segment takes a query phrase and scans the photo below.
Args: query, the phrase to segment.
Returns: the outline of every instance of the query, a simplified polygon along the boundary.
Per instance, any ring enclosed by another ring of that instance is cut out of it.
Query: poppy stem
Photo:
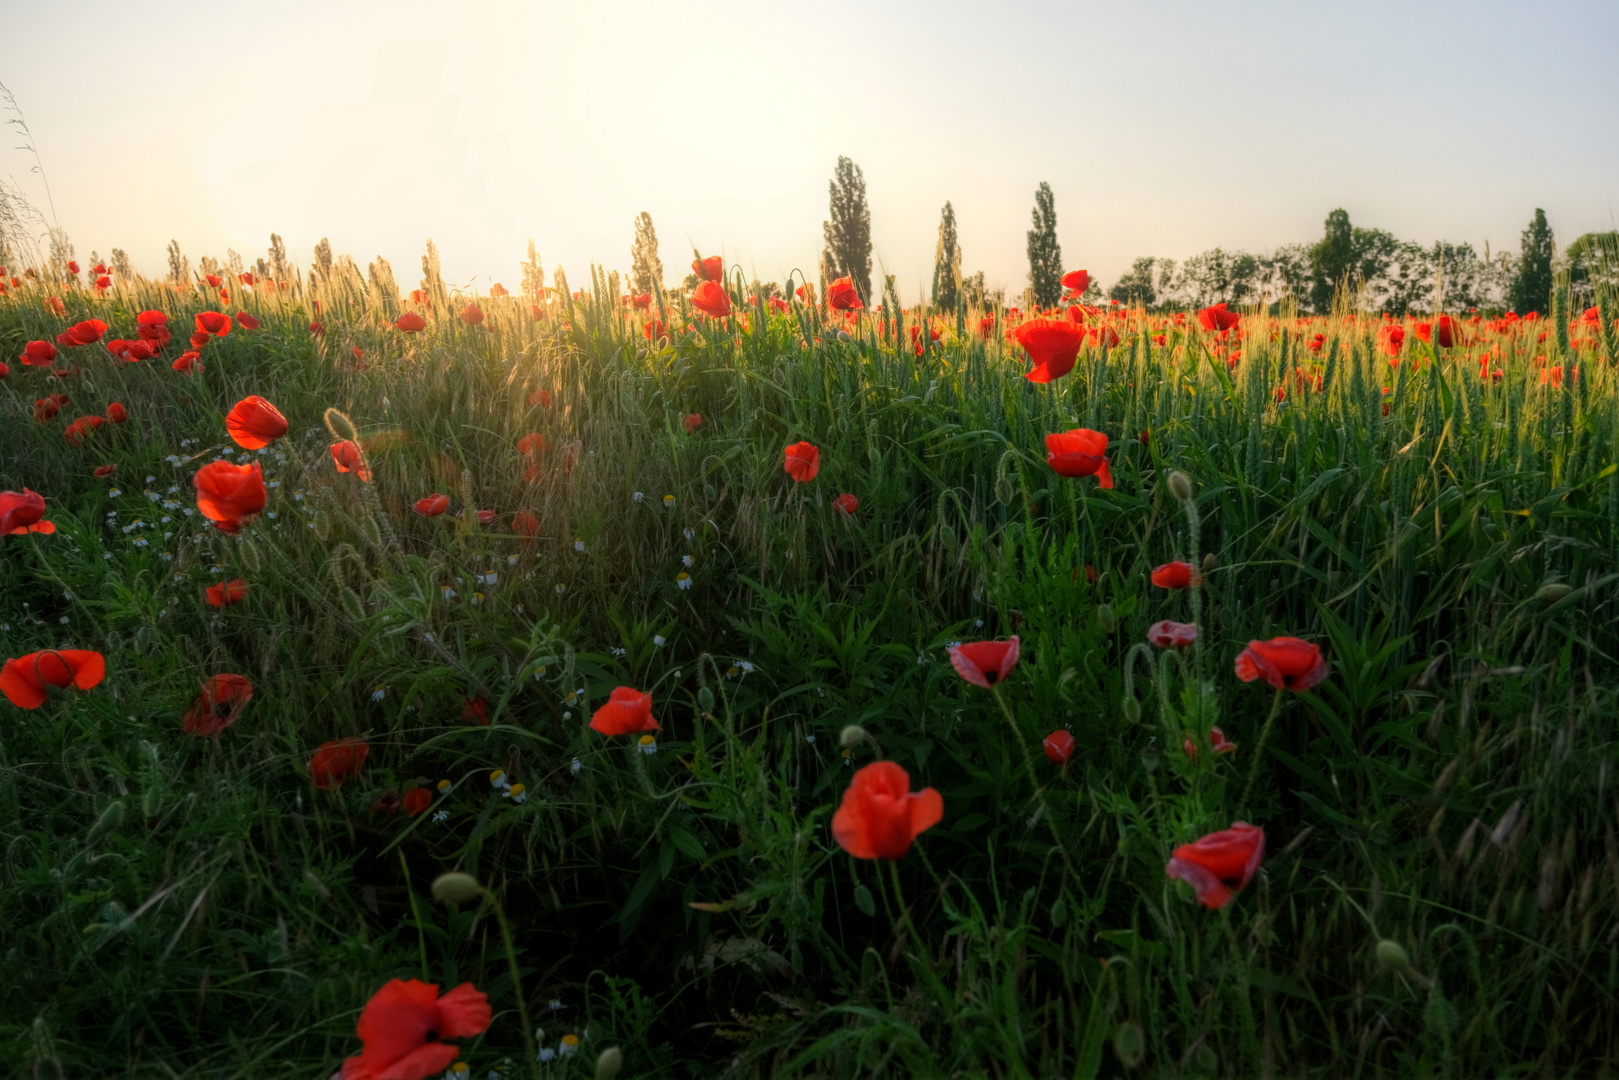
[[[1010,706],[1003,697],[1001,690],[1002,684],[998,682],[991,687],[991,693],[999,706],[1013,736],[1013,740],[1020,749],[1035,795],[1040,795],[1041,787],[1032,756],[1026,740],[1020,731]]]
[[[888,863],[896,901],[900,914],[900,922],[913,942],[920,944],[922,940],[911,918],[908,905],[902,889],[898,872],[898,860],[890,860]]]
[[[513,992],[516,999],[531,1075],[538,1077],[538,1050],[535,1044],[534,1030],[529,1016],[526,999],[520,984],[520,969],[509,923],[499,900],[491,890],[485,888],[481,891],[495,914],[501,931],[511,975]]]
[[[1274,694],[1273,703],[1254,752],[1254,759],[1250,769],[1250,775],[1239,806],[1246,813],[1250,798],[1258,778],[1265,749],[1281,707],[1285,691],[1278,689]]]
[[[404,876],[407,893],[410,899],[413,914],[416,921],[418,933],[422,976],[424,982],[430,981],[430,972],[425,940],[425,930],[421,913],[414,890],[410,886],[410,878],[408,866],[402,849],[396,849]]]

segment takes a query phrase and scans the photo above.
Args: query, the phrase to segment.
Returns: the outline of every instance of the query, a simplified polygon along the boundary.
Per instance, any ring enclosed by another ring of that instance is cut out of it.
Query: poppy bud
[[[1096,613],[1100,624],[1105,631],[1109,633],[1115,632],[1117,628],[1117,618],[1110,604],[1103,603],[1096,608]]]
[[[438,876],[431,885],[432,895],[441,902],[455,904],[468,902],[478,899],[483,890],[475,878],[465,873],[451,872]]]
[[[1140,1026],[1134,1022],[1126,1021],[1116,1028],[1113,1038],[1113,1048],[1121,1063],[1132,1070],[1144,1060],[1146,1050],[1144,1035]]]
[[[698,694],[698,702],[705,712],[712,711],[714,704],[714,696],[712,690],[706,686],[700,688]]]
[[[1138,702],[1132,697],[1127,696],[1122,700],[1121,709],[1128,722],[1135,723],[1139,721],[1140,712]]]
[[[120,801],[113,801],[103,812],[90,832],[89,839],[93,842],[108,833],[117,831],[124,822],[124,804]]]
[[[1534,595],[1535,599],[1550,602],[1555,602],[1564,598],[1572,591],[1572,587],[1562,583],[1549,583],[1540,587]]]
[[[1192,483],[1190,478],[1184,473],[1178,470],[1171,470],[1167,481],[1170,492],[1178,500],[1183,502],[1188,501],[1192,498]]]
[[[623,1056],[621,1050],[617,1047],[609,1047],[599,1055],[595,1071],[595,1080],[615,1080],[623,1065]]]
[[[845,748],[851,748],[863,741],[873,741],[867,731],[859,725],[849,725],[842,729],[840,736],[840,745]]]
[[[1217,567],[1218,563],[1216,557],[1213,553],[1207,553],[1202,560],[1202,569],[1205,574],[1213,572]]]
[[[1385,939],[1379,941],[1376,947],[1376,953],[1379,963],[1384,967],[1397,972],[1405,971],[1410,965],[1410,958],[1405,949],[1398,943],[1392,940]]]

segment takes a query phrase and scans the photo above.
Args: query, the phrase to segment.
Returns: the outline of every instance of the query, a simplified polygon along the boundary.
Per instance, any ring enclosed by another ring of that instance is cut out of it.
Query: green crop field
[[[360,1011],[394,979],[476,988],[489,1004],[412,1036],[436,1075],[589,1076],[636,1077],[1602,1077],[1619,1058],[1619,769],[1614,768],[1619,640],[1619,351],[1610,297],[1586,313],[1557,292],[1540,320],[1465,313],[1440,323],[1256,309],[1204,315],[1059,306],[1046,321],[1006,308],[835,310],[825,282],[786,302],[748,295],[740,275],[634,303],[602,274],[538,294],[402,297],[339,267],[305,281],[77,284],[23,277],[0,298],[0,513],[0,689],[0,1061],[33,1077],[327,1077],[361,1052]],[[1056,347],[1044,384],[1029,380],[1030,354]]]

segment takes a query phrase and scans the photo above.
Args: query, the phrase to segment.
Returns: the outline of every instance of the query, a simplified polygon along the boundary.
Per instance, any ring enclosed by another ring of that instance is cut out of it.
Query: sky
[[[958,218],[964,269],[1016,294],[1027,283],[1026,233],[1038,183],[1053,186],[1064,265],[1111,283],[1140,255],[1180,258],[1215,247],[1259,251],[1318,237],[1329,210],[1423,244],[1439,239],[1514,250],[1535,208],[1544,207],[1560,241],[1619,226],[1619,69],[1595,43],[1619,39],[1619,5],[1609,0],[1545,0],[1542,4],[1205,0],[788,3],[508,0],[280,0],[276,3],[1,0],[0,76],[26,117],[50,189],[49,198],[17,131],[0,143],[0,173],[67,229],[80,256],[123,247],[139,271],[162,274],[171,237],[190,255],[262,257],[274,231],[305,267],[320,237],[364,264],[381,253],[410,288],[426,238],[435,240],[452,286],[514,285],[530,237],[545,264],[585,282],[592,263],[627,272],[636,214],[653,216],[668,283],[679,283],[694,247],[777,282],[794,268],[815,278],[831,175],[840,154],[862,166],[871,210],[874,260],[911,302],[930,281],[941,206],[950,200]]]

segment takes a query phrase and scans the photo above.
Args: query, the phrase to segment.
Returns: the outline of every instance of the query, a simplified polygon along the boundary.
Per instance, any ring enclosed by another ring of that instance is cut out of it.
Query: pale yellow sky
[[[1111,281],[1139,254],[1181,257],[1215,246],[1258,250],[1317,236],[1331,208],[1407,239],[1515,246],[1535,206],[1545,206],[1561,238],[1612,227],[1619,182],[1619,66],[1569,62],[1553,43],[1614,38],[1619,6],[1571,0],[1539,7],[1546,44],[1522,33],[1522,10],[1505,4],[1376,3],[1344,11],[1313,4],[1149,0],[1137,4],[921,2],[709,5],[293,0],[273,6],[171,1],[154,10],[108,1],[25,7],[15,0],[0,47],[0,76],[25,110],[50,179],[57,213],[82,254],[123,246],[143,270],[159,272],[171,236],[190,254],[261,256],[274,230],[303,264],[320,236],[364,262],[380,252],[410,284],[426,237],[436,240],[453,283],[513,282],[528,238],[579,282],[592,261],[625,270],[635,214],[652,213],[671,282],[694,244],[777,281],[795,265],[814,276],[830,175],[840,152],[865,169],[876,255],[911,300],[929,278],[939,209],[949,198],[959,217],[965,269],[1017,290],[1025,283],[1024,236],[1037,183],[1053,184],[1066,265]],[[28,154],[0,148],[0,170],[44,202]]]

